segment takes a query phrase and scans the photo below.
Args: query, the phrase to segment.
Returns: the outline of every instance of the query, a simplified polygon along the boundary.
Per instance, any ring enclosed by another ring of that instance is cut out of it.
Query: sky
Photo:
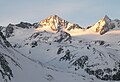
[[[120,0],[0,0],[0,25],[5,26],[6,26],[10,23],[16,24],[17,23],[22,22],[20,21],[34,23],[44,19],[51,15],[55,15],[55,14],[64,19],[73,23],[76,23],[83,27],[85,27],[91,25],[95,23],[100,19],[104,17],[106,15],[112,19],[120,19]]]

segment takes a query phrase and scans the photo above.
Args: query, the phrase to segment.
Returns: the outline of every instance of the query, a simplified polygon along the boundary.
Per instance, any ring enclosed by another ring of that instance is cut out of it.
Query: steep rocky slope
[[[89,30],[99,33],[101,35],[109,31],[110,30],[115,29],[119,29],[119,23],[120,21],[116,19],[117,20],[112,20],[106,15],[101,19],[97,22],[97,23],[90,27],[89,26]]]
[[[10,80],[14,77],[13,70],[12,66],[10,65],[13,64],[13,67],[17,68],[15,69],[19,69],[20,68],[21,70],[20,64],[18,62],[14,55],[15,54],[12,50],[12,46],[6,39],[2,32],[0,32],[0,76],[1,74],[0,78],[0,82],[2,77],[2,82],[5,81],[3,82],[8,82]]]
[[[81,28],[78,24],[74,24],[69,22],[65,20],[60,18],[60,17],[56,15],[52,15],[43,20],[38,23],[43,27],[45,26],[49,26],[50,27],[52,31],[58,31],[59,29],[59,27],[63,27],[63,29],[67,29],[69,32],[72,28],[73,30],[76,29],[81,29]]]

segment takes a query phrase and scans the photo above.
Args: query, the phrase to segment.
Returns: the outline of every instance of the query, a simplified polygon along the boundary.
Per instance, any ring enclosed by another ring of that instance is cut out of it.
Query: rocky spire
[[[96,23],[96,24],[91,27],[94,31],[102,35],[103,34],[108,31],[110,30],[108,29],[111,29],[113,25],[111,23],[111,19],[106,15],[101,19]]]
[[[80,28],[81,28],[78,24],[74,24],[67,21],[63,19],[56,15],[52,15],[43,20],[38,23],[43,27],[45,26],[49,26],[53,31],[57,31],[58,29],[58,27],[64,27],[62,28],[66,29],[70,31],[71,29]]]

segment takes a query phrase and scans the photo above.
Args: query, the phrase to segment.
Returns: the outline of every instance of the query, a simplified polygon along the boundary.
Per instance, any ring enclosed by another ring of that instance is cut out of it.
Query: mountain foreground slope
[[[52,15],[41,21],[37,23],[32,24],[24,22],[22,22],[19,24],[10,24],[6,27],[0,27],[1,30],[0,35],[0,67],[1,65],[0,72],[0,82],[39,82],[37,81],[44,82],[98,82],[111,81],[113,82],[120,81],[120,47],[120,32],[119,28],[120,26],[120,22],[118,19],[112,20],[107,16],[104,17],[95,24],[91,26],[88,28],[83,28],[81,27],[77,24],[71,23],[63,19],[62,19],[56,15]]]

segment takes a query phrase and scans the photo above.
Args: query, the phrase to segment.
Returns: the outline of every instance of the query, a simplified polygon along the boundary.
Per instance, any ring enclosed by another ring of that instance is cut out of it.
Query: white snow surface
[[[72,43],[58,43],[53,41],[55,36],[55,33],[47,32],[43,32],[42,30],[42,37],[49,37],[49,39],[40,39],[40,37],[28,39],[33,33],[37,33],[35,29],[16,29],[14,33],[15,36],[8,38],[8,42],[9,40],[12,45],[17,44],[21,46],[20,48],[15,48],[16,50],[20,52],[20,53],[17,52],[13,49],[8,49],[8,51],[3,48],[0,48],[0,51],[9,55],[12,57],[15,57],[19,63],[22,69],[19,68],[13,65],[13,63],[9,60],[7,61],[10,61],[10,66],[13,71],[14,77],[10,82],[103,82],[92,75],[88,75],[83,69],[80,69],[77,71],[74,70],[74,66],[71,66],[71,64],[69,64],[69,61],[59,61],[59,60],[63,55],[64,57],[64,53],[63,53],[59,55],[57,53],[59,47],[62,47],[64,50],[65,52],[68,48],[71,52],[71,54],[75,55],[74,60],[75,60],[84,55],[88,56],[89,58],[88,64],[90,65],[98,63],[101,65],[92,68],[92,69],[105,68],[110,67],[114,67],[114,60],[108,56],[111,54],[114,54],[110,56],[114,56],[116,57],[115,60],[118,61],[120,60],[120,48],[119,44],[120,38],[119,39],[120,34],[120,30],[116,30],[110,31],[103,35],[102,36],[98,34],[89,32],[84,33],[80,32],[74,34],[74,32],[69,33],[72,35]],[[30,44],[34,41],[38,41],[38,45],[36,47],[32,48],[31,48]],[[93,41],[100,40],[106,41],[104,45],[100,45],[98,44]],[[98,52],[96,52],[95,54],[91,54],[93,53],[92,50],[94,47]],[[100,53],[99,52],[104,53],[105,54],[101,56],[96,53]],[[90,45],[91,45],[90,49],[88,51],[87,47]],[[0,82],[4,82],[1,77],[0,78]],[[11,54],[8,52],[9,51],[13,52]],[[110,46],[105,46],[108,44],[110,44]],[[24,45],[27,43],[28,43],[28,45]],[[104,63],[107,62],[108,62],[108,64]],[[111,81],[109,82],[113,82],[115,81]],[[13,56],[14,55],[10,55],[13,54],[15,55]],[[98,60],[97,58],[98,56]]]

